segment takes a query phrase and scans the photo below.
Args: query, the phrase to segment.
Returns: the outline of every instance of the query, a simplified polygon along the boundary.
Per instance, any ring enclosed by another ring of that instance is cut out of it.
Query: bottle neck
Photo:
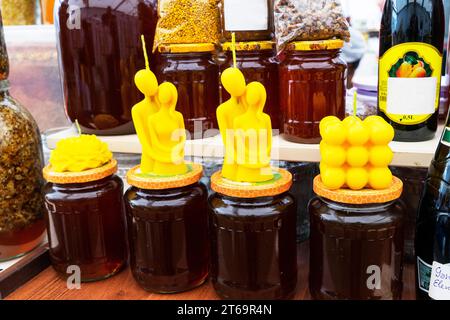
[[[0,99],[4,99],[4,98],[9,96],[9,91],[10,85],[9,80],[5,80],[0,80]]]
[[[3,26],[3,22],[2,17],[0,11],[0,80],[4,80],[8,79],[9,73],[9,63],[8,54],[7,52],[5,40]]]

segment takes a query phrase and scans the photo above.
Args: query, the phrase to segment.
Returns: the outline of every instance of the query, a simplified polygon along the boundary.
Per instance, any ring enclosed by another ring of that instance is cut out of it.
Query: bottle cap
[[[216,49],[215,48],[214,44],[210,43],[197,43],[193,44],[163,44],[158,47],[158,52],[163,53],[186,53],[207,52],[212,52]]]
[[[274,172],[274,177],[272,180],[265,182],[252,183],[244,182],[237,182],[227,179],[225,179],[220,171],[215,173],[211,178],[211,187],[213,191],[227,196],[239,198],[255,198],[273,196],[279,195],[289,191],[292,185],[292,176],[290,172],[286,170],[278,168],[273,168]]]
[[[43,175],[45,179],[49,182],[59,184],[75,184],[86,183],[100,180],[110,176],[116,173],[118,169],[118,165],[116,160],[112,159],[111,161],[104,165],[100,167],[79,172],[58,172],[54,171],[51,164],[47,165],[43,170]]]
[[[331,50],[335,50],[340,49],[344,46],[344,42],[345,41],[336,39],[337,40],[330,40],[308,41],[300,41],[292,42],[288,44],[286,49],[289,51],[308,51]]]
[[[251,42],[236,42],[235,47],[237,52],[238,51],[254,51],[267,50],[271,50],[275,48],[275,42],[269,41],[253,41]],[[232,46],[233,46],[232,42],[226,42],[222,45],[222,49],[225,51],[232,51]]]
[[[127,176],[127,180],[128,184],[141,189],[150,190],[160,190],[169,189],[180,188],[194,184],[198,182],[201,178],[203,173],[203,169],[202,165],[194,163],[185,163],[188,167],[188,172],[184,174],[179,175],[165,176],[160,176],[149,174],[145,174],[140,172],[140,166],[137,166],[128,171]]]
[[[317,195],[335,202],[349,204],[361,205],[368,204],[385,203],[397,200],[401,196],[403,189],[403,182],[398,178],[393,176],[393,182],[389,188],[381,190],[367,189],[357,190],[345,189],[331,190],[326,187],[323,183],[319,174],[314,180],[313,189]]]

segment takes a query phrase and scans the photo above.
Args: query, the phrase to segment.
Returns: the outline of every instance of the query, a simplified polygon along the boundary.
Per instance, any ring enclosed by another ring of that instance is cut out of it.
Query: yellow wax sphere
[[[328,167],[324,162],[320,162],[319,167],[319,169],[320,173],[324,172]]]
[[[321,173],[321,177],[322,181],[327,188],[331,190],[336,190],[342,188],[346,182],[346,174],[345,170],[341,168],[336,168],[328,167],[322,172]]]
[[[333,123],[337,123],[341,122],[340,119],[334,116],[328,116],[324,118],[323,118],[320,123],[319,126],[321,136],[323,134],[323,130],[329,125]]]
[[[348,127],[348,137],[347,139],[350,144],[354,146],[361,146],[365,144],[369,141],[370,136],[370,132],[369,128],[360,121],[358,122],[354,122],[352,126]]]
[[[360,118],[356,116],[350,116],[346,118],[341,122],[343,123],[345,127],[350,128],[357,124],[362,122]]]
[[[364,168],[349,168],[347,172],[347,176],[346,183],[349,188],[353,190],[360,190],[364,188],[368,184],[369,180],[369,175],[368,171]]]
[[[394,131],[393,127],[383,120],[381,121],[373,120],[370,124],[370,141],[375,145],[387,145],[393,140],[394,136]]]
[[[323,141],[330,145],[342,145],[345,141],[347,137],[347,131],[342,122],[332,122],[324,127],[322,131],[322,135]]]
[[[386,167],[392,162],[393,158],[393,153],[390,147],[386,145],[382,146],[374,146],[370,148],[369,153],[369,158],[370,164],[376,167]]]
[[[380,190],[389,188],[391,186],[393,178],[392,174],[389,168],[385,167],[381,168],[376,168],[374,167],[370,169],[369,174],[369,183],[370,187],[376,190]]]
[[[369,151],[363,146],[353,146],[347,149],[347,163],[352,167],[364,167],[369,161]]]
[[[367,117],[363,121],[363,123],[367,125],[370,125],[375,122],[383,122],[385,121],[382,117],[378,116],[373,116],[375,115]]]
[[[326,164],[327,165],[334,167],[340,167],[345,163],[346,159],[346,150],[342,147],[340,146],[330,145],[322,141],[320,145],[321,156],[322,158],[322,162]]]

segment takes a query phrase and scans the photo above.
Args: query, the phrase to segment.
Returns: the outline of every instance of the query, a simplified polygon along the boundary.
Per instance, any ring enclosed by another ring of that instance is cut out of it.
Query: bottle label
[[[261,31],[268,30],[269,19],[268,0],[224,0],[224,9],[225,31]]]
[[[449,147],[450,147],[450,127],[446,127],[444,131],[443,137],[442,138],[441,143]]]
[[[430,281],[429,291],[428,293],[431,298],[437,300],[450,300],[450,264],[441,264],[435,261],[432,266],[431,276]]]
[[[442,65],[442,55],[434,46],[424,43],[417,43],[404,43],[391,48],[380,58],[379,65],[379,110],[395,123],[406,125],[416,125],[424,122],[430,118],[439,108],[440,89]]]
[[[417,257],[417,264],[418,280],[419,288],[423,291],[428,293],[430,285],[431,271],[432,273],[432,266],[423,261],[420,257]]]

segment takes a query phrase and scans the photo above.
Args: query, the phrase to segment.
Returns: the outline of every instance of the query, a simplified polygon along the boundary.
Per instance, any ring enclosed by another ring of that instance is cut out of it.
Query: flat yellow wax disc
[[[288,192],[292,185],[292,176],[290,172],[286,170],[278,168],[273,168],[274,174],[274,179],[270,181],[261,183],[255,183],[237,182],[226,179],[222,177],[221,171],[216,172],[211,178],[211,187],[213,191],[227,196],[239,198],[253,198],[275,196]]]
[[[57,172],[53,171],[51,164],[47,165],[43,170],[44,177],[48,182],[60,184],[74,184],[91,182],[100,180],[112,175],[117,172],[118,168],[117,160],[113,159],[103,166],[98,168],[87,170],[80,172]]]
[[[180,188],[194,184],[198,182],[201,178],[203,174],[203,169],[202,165],[194,163],[186,163],[190,169],[186,174],[170,176],[156,176],[148,175],[140,173],[140,166],[137,166],[128,171],[127,176],[127,180],[128,184],[141,189],[150,190],[160,190],[169,189]]]
[[[320,175],[315,177],[313,187],[315,193],[324,198],[340,203],[360,205],[368,204],[385,203],[397,200],[401,196],[403,189],[403,183],[399,178],[393,177],[392,185],[388,188],[383,190],[366,189],[358,190],[345,189],[333,190],[328,189],[323,183]]]

